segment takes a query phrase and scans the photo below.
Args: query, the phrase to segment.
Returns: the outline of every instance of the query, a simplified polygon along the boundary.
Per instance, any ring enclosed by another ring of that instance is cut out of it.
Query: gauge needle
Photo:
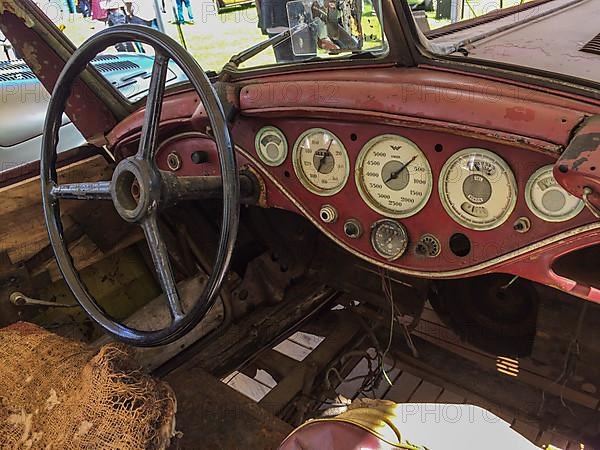
[[[417,158],[417,154],[411,158],[411,159],[401,166],[398,170],[391,172],[389,178],[386,180],[384,180],[384,183],[388,183],[388,182],[397,178],[403,170]]]
[[[329,150],[333,142],[333,139],[330,141],[328,146],[320,160],[317,168],[317,172],[320,172],[320,170],[328,154],[329,156],[330,154]]]

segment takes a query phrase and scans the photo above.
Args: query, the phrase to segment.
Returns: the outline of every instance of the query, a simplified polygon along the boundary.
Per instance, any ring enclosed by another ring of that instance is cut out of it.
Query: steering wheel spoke
[[[162,288],[167,300],[172,319],[174,323],[179,322],[185,315],[177,289],[166,245],[160,233],[157,217],[154,214],[149,216],[141,223],[157,274]]]
[[[111,181],[101,181],[97,182],[69,183],[67,184],[53,185],[49,194],[55,199],[84,200],[111,200]]]
[[[146,161],[153,161],[154,156],[157,146],[158,134],[166,81],[168,71],[169,57],[160,51],[156,50],[155,58],[148,93],[141,139],[136,157]]]

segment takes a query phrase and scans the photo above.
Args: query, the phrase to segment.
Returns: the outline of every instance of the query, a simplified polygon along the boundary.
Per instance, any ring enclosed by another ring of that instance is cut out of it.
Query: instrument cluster
[[[466,266],[462,258],[476,264],[497,255],[491,253],[475,255],[472,248],[495,242],[495,235],[488,235],[491,230],[501,230],[501,242],[496,253],[500,254],[560,231],[554,224],[576,219],[583,208],[583,202],[566,192],[555,180],[552,173],[553,157],[533,151],[453,136],[443,140],[443,134],[388,126],[376,126],[367,134],[359,135],[351,125],[309,126],[294,133],[269,123],[257,129],[254,150],[260,161],[271,167],[291,165],[295,177],[307,194],[314,195],[308,203],[318,207],[318,218],[322,226],[342,231],[346,240],[356,241],[359,249],[365,246],[380,259],[409,267],[457,268]],[[527,161],[526,167],[516,167],[515,161]],[[446,256],[439,264],[431,264],[432,260]],[[288,143],[286,136],[290,137],[291,157],[288,157]],[[360,214],[365,204],[371,213]],[[293,183],[282,179],[284,188]],[[517,152],[528,152],[526,159]]]

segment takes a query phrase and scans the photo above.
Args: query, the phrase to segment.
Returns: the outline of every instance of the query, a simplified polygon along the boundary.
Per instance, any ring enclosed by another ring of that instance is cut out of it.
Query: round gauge
[[[402,218],[412,216],[425,206],[431,194],[433,183],[431,168],[426,157],[416,144],[409,140],[400,136],[388,134],[375,137],[367,142],[360,152],[357,162],[355,177],[359,192],[367,204],[374,210],[389,217]]]
[[[559,222],[568,220],[576,216],[583,209],[584,205],[583,201],[572,195],[559,185],[553,175],[553,166],[549,165],[540,168],[530,177],[527,183],[525,193],[525,199],[530,210],[538,217],[546,221],[553,222]]]
[[[261,161],[270,166],[279,166],[285,161],[288,151],[288,145],[285,136],[278,128],[271,126],[265,126],[258,131],[255,140],[255,149]]]
[[[306,131],[296,141],[293,151],[293,164],[296,175],[305,187],[313,193],[323,196],[333,195],[343,188],[348,178],[349,172],[349,161],[347,152],[341,141],[332,133],[324,129],[314,128]]]
[[[458,152],[448,159],[441,170],[439,185],[439,192],[442,203],[445,209],[454,220],[465,227],[476,230],[488,230],[499,226],[506,221],[515,207],[517,196],[517,190],[515,178],[510,168],[505,161],[493,152],[484,149],[474,148],[468,148]]]
[[[371,232],[371,243],[375,251],[381,256],[389,260],[394,260],[401,256],[406,250],[408,243],[408,236],[405,227],[396,221],[389,219],[382,219],[373,224]]]

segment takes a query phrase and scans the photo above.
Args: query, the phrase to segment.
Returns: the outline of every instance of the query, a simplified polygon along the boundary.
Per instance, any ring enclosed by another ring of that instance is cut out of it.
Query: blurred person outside
[[[101,6],[101,0],[91,0],[91,14],[92,20],[101,22],[106,25],[108,14],[106,10]]]
[[[90,17],[91,13],[90,0],[79,0],[77,6],[78,11],[82,14],[84,18]],[[67,3],[69,3],[69,9],[71,9],[71,5],[73,2],[73,0],[68,0]]]
[[[157,19],[157,13],[155,7],[155,0],[136,0],[134,1],[124,1],[129,23],[137,25],[145,26],[159,30]],[[146,53],[141,42],[134,42],[134,44],[140,53]]]
[[[193,12],[191,4],[191,0],[176,0],[177,12],[177,19],[176,23],[183,25],[183,24],[188,23],[193,25],[194,23],[194,19]],[[186,8],[188,18],[188,22],[186,22],[184,19],[183,9],[184,3]]]
[[[100,7],[107,12],[107,20],[106,22],[109,27],[125,24],[128,22],[124,3],[120,0],[104,0],[100,2]],[[134,45],[130,42],[125,42],[123,43],[119,43],[115,45],[118,52],[135,52]]]
[[[155,7],[155,0],[136,0],[134,1],[126,1],[124,2],[129,19],[129,23],[147,26],[152,28],[159,29],[157,21],[157,13]]]
[[[259,17],[258,25],[262,32],[270,38],[275,36],[288,30],[290,26],[288,19],[288,9],[287,5],[290,0],[256,0]],[[292,40],[296,41],[297,47],[304,47],[307,53],[311,53],[316,52],[316,43],[311,30],[308,26],[306,29],[294,32],[291,37],[273,47],[273,51],[277,62],[288,62],[299,61],[309,59],[314,55],[311,54],[295,54]],[[291,6],[292,10],[297,10],[299,5],[302,12],[305,6],[294,1]],[[293,11],[298,15],[300,11]]]

